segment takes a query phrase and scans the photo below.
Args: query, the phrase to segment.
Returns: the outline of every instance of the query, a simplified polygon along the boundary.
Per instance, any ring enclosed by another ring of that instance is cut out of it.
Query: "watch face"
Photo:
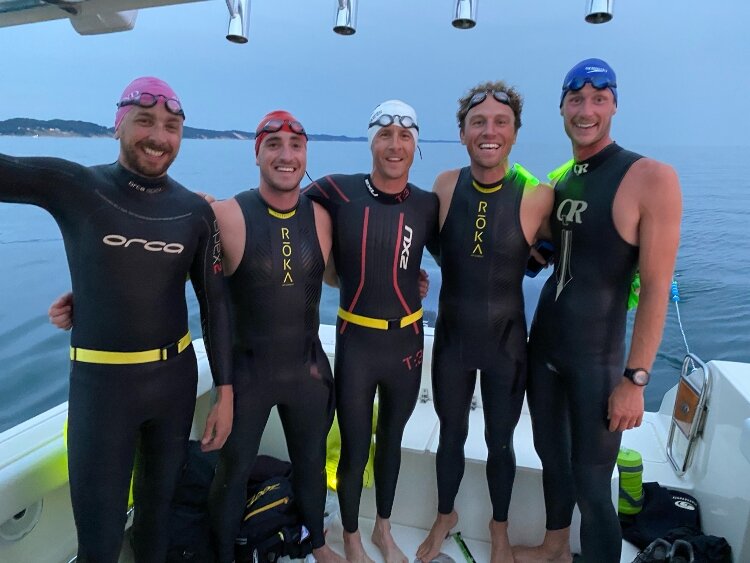
[[[650,377],[648,371],[642,368],[626,368],[623,376],[630,380],[636,385],[640,386],[644,386],[649,383]]]
[[[633,372],[632,377],[632,381],[637,385],[644,386],[648,384],[649,380],[649,376],[648,372],[642,369],[638,369]]]

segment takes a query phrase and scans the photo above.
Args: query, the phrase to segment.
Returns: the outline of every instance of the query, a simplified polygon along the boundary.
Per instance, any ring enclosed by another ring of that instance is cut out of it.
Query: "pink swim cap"
[[[276,110],[269,113],[261,119],[256,129],[255,148],[255,154],[258,155],[260,145],[263,139],[270,131],[262,131],[263,127],[267,125],[272,121],[278,121],[282,122],[278,129],[274,128],[274,132],[280,130],[288,131],[292,133],[304,135],[307,140],[307,135],[301,123],[289,112],[282,110]]]
[[[162,96],[179,100],[178,96],[167,83],[156,77],[141,77],[132,81],[124,90],[120,98],[120,102],[137,97],[143,93],[147,93],[157,96]],[[124,117],[136,105],[127,105],[118,108],[116,113],[114,127],[116,132],[119,127]]]

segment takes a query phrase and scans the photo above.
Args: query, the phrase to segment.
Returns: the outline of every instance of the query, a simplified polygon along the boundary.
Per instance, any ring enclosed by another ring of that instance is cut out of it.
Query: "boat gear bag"
[[[688,527],[672,529],[664,539],[671,543],[675,543],[680,540],[687,542],[691,545],[694,557],[694,563],[732,563],[731,548],[725,538],[712,535],[708,535],[700,534],[696,535],[692,529]]]
[[[696,499],[690,495],[679,491],[667,489],[655,482],[643,483],[644,500],[642,510],[638,514],[631,516],[621,515],[620,520],[623,533],[623,538],[642,550],[658,538],[663,538],[667,533],[676,528],[685,527],[692,529],[696,535],[701,534],[700,516],[698,503]]]
[[[211,545],[210,532],[210,525],[207,506],[209,489],[214,475],[219,455],[218,451],[206,452],[201,451],[200,442],[190,440],[188,447],[188,456],[176,488],[170,512],[169,522],[169,546],[166,563],[177,563],[190,562],[213,563],[215,558]]]
[[[268,456],[261,455],[257,458],[248,482],[247,500],[239,533],[235,541],[235,563],[271,563],[283,556],[294,558],[303,558],[312,552],[312,545],[309,532],[302,524],[300,516],[295,506],[291,478],[292,468],[290,463]]]

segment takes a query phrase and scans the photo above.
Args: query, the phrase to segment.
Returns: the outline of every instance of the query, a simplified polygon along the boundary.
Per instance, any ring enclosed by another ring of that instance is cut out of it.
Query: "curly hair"
[[[503,92],[507,94],[509,99],[509,106],[513,112],[515,120],[514,126],[517,132],[522,125],[521,116],[523,104],[523,99],[520,93],[513,87],[508,85],[503,81],[496,81],[494,82],[486,82],[479,84],[471,89],[463,96],[458,100],[459,108],[456,114],[459,128],[463,130],[465,119],[470,109],[470,100],[477,94],[483,92]]]

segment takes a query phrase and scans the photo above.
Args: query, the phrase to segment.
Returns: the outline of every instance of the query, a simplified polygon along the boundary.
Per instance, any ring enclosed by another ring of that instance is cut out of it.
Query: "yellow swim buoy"
[[[336,415],[327,437],[326,458],[325,470],[326,468],[327,486],[332,490],[337,490],[337,479],[336,475],[341,451],[341,434]],[[363,486],[370,488],[374,485],[374,469],[375,439],[375,433],[377,425],[378,406],[376,402],[373,408],[373,416],[370,445],[368,458],[363,475]]]

